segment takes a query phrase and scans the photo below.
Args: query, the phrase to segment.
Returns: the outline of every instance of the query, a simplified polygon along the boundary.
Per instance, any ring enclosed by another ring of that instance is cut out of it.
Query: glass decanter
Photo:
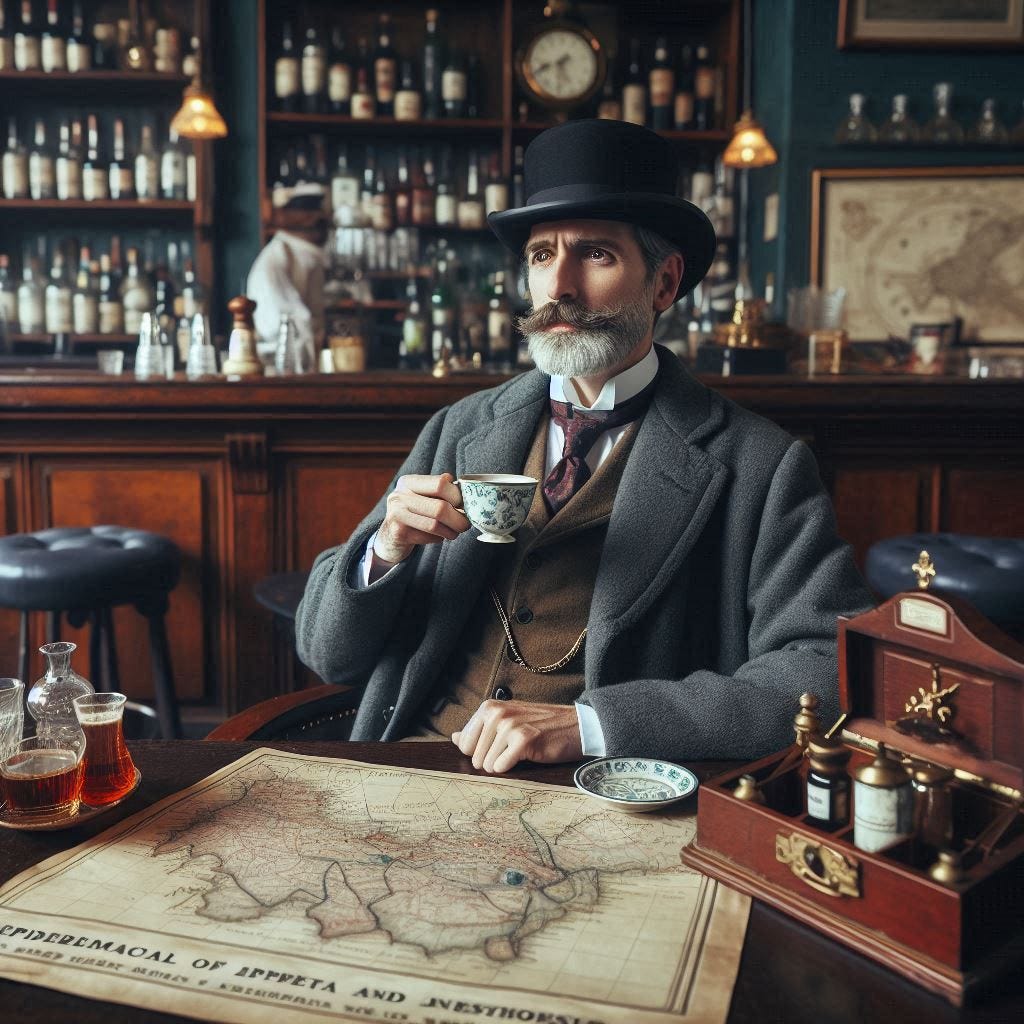
[[[962,127],[952,117],[950,111],[952,102],[953,88],[951,83],[937,83],[933,89],[935,113],[931,120],[926,124],[923,134],[924,141],[941,144],[958,144],[964,141],[964,133]]]
[[[835,140],[837,144],[868,143],[876,142],[877,133],[875,128],[864,114],[866,100],[864,94],[854,93],[849,96],[849,112],[839,126],[835,134]]]
[[[67,741],[73,746],[85,745],[85,737],[72,702],[77,697],[96,692],[90,682],[78,674],[71,666],[71,656],[77,648],[76,644],[69,642],[59,642],[43,645],[39,650],[47,660],[46,674],[34,684],[27,698],[27,707],[36,724],[36,734],[43,738],[50,737]]]
[[[981,113],[971,132],[971,140],[983,144],[1005,144],[1008,140],[1008,133],[1006,127],[997,117],[995,99],[987,98],[983,101]]]
[[[878,133],[880,141],[890,144],[901,144],[917,142],[919,138],[919,128],[916,122],[908,116],[908,97],[904,94],[893,95],[891,115],[881,126]]]

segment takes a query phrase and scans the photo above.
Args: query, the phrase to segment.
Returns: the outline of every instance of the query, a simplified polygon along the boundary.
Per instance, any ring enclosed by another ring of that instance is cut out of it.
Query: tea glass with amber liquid
[[[34,736],[21,741],[13,752],[0,762],[0,793],[5,803],[4,812],[9,822],[26,824],[54,821],[75,815],[79,809],[83,780],[83,746],[60,738]]]
[[[136,777],[136,769],[125,743],[123,733],[123,715],[126,698],[124,694],[107,692],[82,695],[73,701],[75,712],[86,738],[84,762],[84,780],[82,790],[82,801],[90,806],[101,806],[120,800],[134,788]]]

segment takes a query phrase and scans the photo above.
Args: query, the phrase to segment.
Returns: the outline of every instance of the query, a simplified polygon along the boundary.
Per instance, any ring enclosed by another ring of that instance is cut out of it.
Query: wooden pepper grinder
[[[222,373],[229,379],[264,375],[264,367],[258,356],[256,346],[256,335],[253,319],[256,302],[243,295],[234,297],[227,306],[233,317],[233,325],[229,340],[228,356],[222,366]]]

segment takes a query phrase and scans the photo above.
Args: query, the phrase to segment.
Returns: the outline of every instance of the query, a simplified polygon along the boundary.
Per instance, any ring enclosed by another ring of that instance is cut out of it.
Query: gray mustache
[[[606,327],[617,319],[619,310],[593,310],[580,304],[561,300],[545,305],[516,319],[516,326],[523,335],[545,330],[558,323],[564,323],[578,329],[592,329]]]

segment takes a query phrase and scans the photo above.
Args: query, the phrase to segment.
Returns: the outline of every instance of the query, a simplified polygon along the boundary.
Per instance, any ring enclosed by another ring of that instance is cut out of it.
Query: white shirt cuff
[[[370,584],[369,577],[372,565],[373,547],[377,534],[376,530],[370,537],[366,545],[362,559],[358,565],[353,583],[354,589],[366,589]],[[381,576],[374,582],[379,582],[397,569],[398,563]]]
[[[586,756],[606,756],[605,740],[597,712],[591,706],[575,703],[581,739],[582,753]]]

